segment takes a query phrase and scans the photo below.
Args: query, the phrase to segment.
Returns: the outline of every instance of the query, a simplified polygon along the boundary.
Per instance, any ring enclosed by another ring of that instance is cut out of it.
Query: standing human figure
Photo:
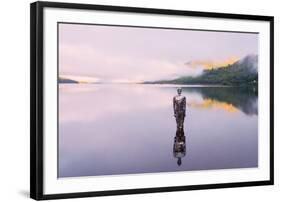
[[[177,126],[177,130],[183,130],[184,128],[184,122],[186,111],[186,100],[185,96],[182,96],[182,88],[178,88],[177,91],[178,95],[177,95],[173,98],[173,102],[174,114],[176,120]]]

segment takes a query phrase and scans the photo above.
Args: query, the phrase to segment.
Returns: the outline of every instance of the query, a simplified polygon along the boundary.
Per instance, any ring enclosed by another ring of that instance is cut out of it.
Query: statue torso
[[[176,109],[174,109],[177,114],[183,113],[184,114],[185,114],[186,100],[185,96],[181,96],[183,95],[179,96],[175,96],[174,99],[174,108]]]

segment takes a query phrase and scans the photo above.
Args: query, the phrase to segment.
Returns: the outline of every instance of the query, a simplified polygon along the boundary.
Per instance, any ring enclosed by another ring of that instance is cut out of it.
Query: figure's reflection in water
[[[173,154],[176,159],[177,157],[177,162],[178,166],[180,166],[182,162],[181,160],[186,154],[186,145],[184,131],[183,129],[181,130],[178,129],[176,133],[176,136],[174,137]]]
[[[173,98],[173,102],[174,114],[176,120],[177,126],[176,137],[175,135],[174,140],[173,153],[174,157],[178,159],[177,162],[178,166],[182,165],[181,164],[181,158],[183,158],[185,156],[186,152],[186,147],[184,131],[184,122],[186,111],[186,97],[181,95],[183,89],[179,88],[177,90],[178,95]]]

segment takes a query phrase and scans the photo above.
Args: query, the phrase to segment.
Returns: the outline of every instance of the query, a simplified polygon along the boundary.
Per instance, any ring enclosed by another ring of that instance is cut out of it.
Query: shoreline
[[[253,87],[257,85],[229,85],[211,84],[157,84],[137,83],[62,83],[58,82],[58,85],[71,85],[69,84],[76,85],[113,85],[132,85],[130,86],[138,85],[147,86],[164,87],[212,87],[229,88],[238,88]]]

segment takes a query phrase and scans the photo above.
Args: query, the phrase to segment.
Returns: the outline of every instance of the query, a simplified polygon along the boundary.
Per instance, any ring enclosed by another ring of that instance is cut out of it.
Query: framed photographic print
[[[273,185],[273,49],[274,17],[264,16],[142,8],[48,2],[36,2],[31,4],[31,177],[30,194],[36,200],[127,194],[175,191],[265,185]]]

